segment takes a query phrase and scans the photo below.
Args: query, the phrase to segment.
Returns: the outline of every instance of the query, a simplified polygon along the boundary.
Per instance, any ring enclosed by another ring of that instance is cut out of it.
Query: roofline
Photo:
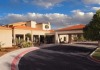
[[[11,30],[13,29],[11,28],[0,26],[0,29]]]
[[[65,31],[67,30],[63,30],[59,30],[62,29],[74,26],[80,25],[84,25],[85,27],[85,24],[76,24],[74,25],[68,25],[70,26],[60,28],[55,30],[56,31]],[[84,28],[78,28],[76,29],[70,29],[68,30],[67,31],[74,30],[80,30]]]

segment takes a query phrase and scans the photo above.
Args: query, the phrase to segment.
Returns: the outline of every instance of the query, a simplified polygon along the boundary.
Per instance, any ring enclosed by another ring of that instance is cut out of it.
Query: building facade
[[[70,43],[74,41],[81,41],[81,40],[83,37],[83,28],[86,26],[81,24],[65,27],[66,28],[62,28],[55,30],[51,30],[51,26],[50,22],[44,23],[37,23],[34,21],[28,21],[24,22],[18,22],[5,25],[1,27],[0,28],[0,42],[5,43],[5,46],[2,47],[11,47],[12,45],[16,45],[17,43],[17,41],[22,40],[27,41],[31,41],[33,44],[37,42],[43,44],[57,43],[55,44],[63,43]]]
[[[12,36],[13,40],[12,38],[13,45],[16,45],[16,40],[20,40],[23,39],[25,41],[32,41],[33,43],[37,42],[42,43],[54,43],[54,32],[55,31],[51,30],[51,27],[50,22],[44,23],[37,23],[34,21],[28,21],[26,22],[19,22],[6,25],[8,27],[12,28]],[[29,34],[32,36],[29,38],[27,38],[26,35]]]
[[[12,29],[10,28],[0,26],[0,46],[5,48],[6,47],[12,47]]]
[[[55,33],[55,42],[56,44],[61,43],[71,43],[76,41],[80,41],[84,40],[83,33],[83,28],[86,26],[82,24],[78,24],[76,25],[70,26],[56,30]]]

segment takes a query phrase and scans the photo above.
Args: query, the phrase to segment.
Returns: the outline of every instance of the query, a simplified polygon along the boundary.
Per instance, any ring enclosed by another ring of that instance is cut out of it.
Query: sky
[[[29,21],[32,20],[38,22],[36,23],[41,22],[50,22],[52,26],[53,29],[60,28],[71,25],[80,24],[88,24],[91,20],[93,16],[98,9],[100,9],[100,0],[0,0],[0,25],[3,24],[7,24],[15,22],[25,21]]]

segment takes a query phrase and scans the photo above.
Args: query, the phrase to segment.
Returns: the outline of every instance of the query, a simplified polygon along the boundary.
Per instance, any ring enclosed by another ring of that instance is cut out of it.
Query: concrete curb
[[[39,49],[38,47],[34,47],[36,48],[31,48],[27,50],[24,51],[18,55],[14,58],[11,64],[11,70],[19,70],[18,67],[19,60],[22,58],[20,57],[22,57],[27,53],[31,51]]]
[[[100,60],[96,59],[93,57],[92,56],[95,52],[94,50],[90,55],[90,59],[95,62],[98,63],[100,63]],[[97,50],[99,48],[94,49]]]

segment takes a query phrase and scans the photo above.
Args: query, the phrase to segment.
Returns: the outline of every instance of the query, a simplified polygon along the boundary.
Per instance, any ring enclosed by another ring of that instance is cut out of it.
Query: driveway
[[[18,66],[19,70],[100,70],[100,63],[97,63],[90,59],[89,56],[90,53],[96,49],[94,48],[89,48],[91,47],[86,48],[82,47],[63,45],[56,45],[58,46],[53,46],[45,48],[40,49],[33,51],[30,52],[24,55],[20,60]]]

